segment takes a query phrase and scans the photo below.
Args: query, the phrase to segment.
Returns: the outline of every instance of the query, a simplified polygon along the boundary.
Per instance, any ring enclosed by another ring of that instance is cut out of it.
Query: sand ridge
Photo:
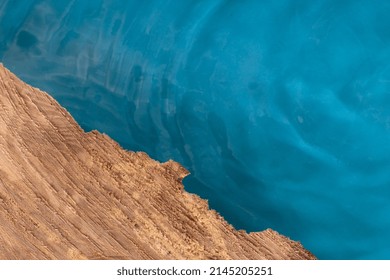
[[[152,159],[146,153],[126,151],[108,136],[95,131],[85,133],[66,110],[47,94],[24,83],[0,64],[0,259],[316,259],[299,244],[271,230],[248,234],[234,229],[217,212],[210,210],[207,202],[196,195],[185,192],[181,181],[189,172],[175,161],[160,163]]]

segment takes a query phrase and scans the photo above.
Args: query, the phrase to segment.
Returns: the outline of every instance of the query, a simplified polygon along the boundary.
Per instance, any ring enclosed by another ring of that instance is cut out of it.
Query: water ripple
[[[353,1],[207,1],[75,1],[26,0],[14,1],[0,0],[0,60],[23,79],[49,92],[66,107],[86,130],[95,129],[108,133],[126,148],[145,151],[162,161],[172,158],[184,164],[192,173],[185,181],[185,188],[209,199],[211,205],[237,227],[252,231],[271,227],[303,243],[320,258],[360,259],[367,258],[390,258],[389,176],[387,171],[390,165],[390,73],[388,63],[390,56],[390,23],[388,19],[390,4],[365,0]]]

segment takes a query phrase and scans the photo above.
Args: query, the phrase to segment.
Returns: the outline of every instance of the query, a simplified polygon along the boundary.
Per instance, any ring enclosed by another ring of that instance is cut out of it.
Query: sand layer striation
[[[182,180],[189,172],[174,161],[160,163],[152,159],[146,153],[126,151],[108,136],[95,131],[85,133],[65,109],[47,94],[22,82],[0,64],[0,259],[315,259],[313,255],[302,247],[300,243],[292,241],[272,230],[250,233],[236,230],[217,213],[209,208],[207,202],[196,195],[188,193],[183,189]]]

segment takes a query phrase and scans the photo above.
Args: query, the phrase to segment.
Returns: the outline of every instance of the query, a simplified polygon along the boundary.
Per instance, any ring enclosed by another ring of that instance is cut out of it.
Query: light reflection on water
[[[76,119],[85,130],[96,129],[107,133],[128,149],[145,151],[160,161],[172,158],[186,166],[192,173],[184,182],[187,189],[208,199],[211,205],[236,227],[252,231],[270,227],[302,243],[320,258],[341,259],[390,258],[390,183],[390,131],[390,22],[388,18],[390,7],[386,2],[350,1],[152,1],[12,1],[0,0],[0,60],[23,79],[51,93]]]

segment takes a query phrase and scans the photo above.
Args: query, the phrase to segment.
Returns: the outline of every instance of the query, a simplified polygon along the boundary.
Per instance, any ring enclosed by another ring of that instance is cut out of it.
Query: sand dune
[[[185,191],[181,181],[189,172],[175,162],[158,163],[144,153],[136,153],[123,150],[115,141],[96,131],[85,133],[65,109],[47,94],[22,82],[0,64],[0,259],[314,259],[315,257],[297,242],[292,241],[272,230],[248,234],[243,231],[237,231],[217,213],[209,208],[206,201]]]

